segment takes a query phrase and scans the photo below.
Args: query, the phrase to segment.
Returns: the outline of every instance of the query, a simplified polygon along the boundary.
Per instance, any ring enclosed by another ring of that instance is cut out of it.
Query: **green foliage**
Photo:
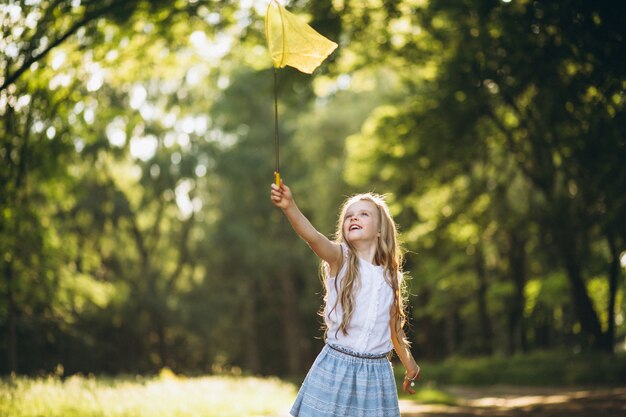
[[[618,355],[596,354],[576,354],[566,351],[540,351],[532,353],[507,357],[453,357],[439,363],[422,363],[422,380],[424,384],[433,383],[439,385],[497,385],[546,386],[587,386],[622,385],[626,383],[626,357],[623,353]]]
[[[9,2],[1,7],[0,152],[0,373],[52,371],[61,362],[67,372],[152,372],[165,366],[194,374],[239,367],[255,373],[299,375],[310,365],[321,344],[318,311],[321,301],[317,260],[268,200],[273,167],[272,75],[263,42],[263,8],[258,1],[57,1]],[[325,235],[333,235],[339,203],[351,192],[371,190],[386,194],[403,236],[411,296],[409,336],[419,360],[461,355],[513,354],[539,348],[622,349],[625,310],[620,256],[626,249],[624,107],[622,62],[624,15],[619,6],[581,2],[416,1],[374,2],[325,0],[307,4],[314,25],[342,45],[326,64],[311,77],[286,68],[278,72],[282,174],[304,211]],[[601,380],[595,370],[574,359],[570,368],[545,366],[553,381]],[[486,363],[459,380],[490,381]],[[519,366],[519,380],[530,382],[534,377]]]
[[[400,224],[410,224],[405,238],[411,254],[406,265],[421,279],[411,282],[422,312],[416,328],[431,334],[416,339],[430,357],[463,347],[469,351],[487,353],[501,346],[508,352],[527,349],[527,344],[549,345],[555,341],[576,339],[581,346],[612,350],[615,334],[602,327],[604,311],[619,294],[615,285],[605,304],[594,304],[587,281],[599,273],[604,281],[618,282],[623,273],[610,265],[621,253],[602,254],[595,249],[614,235],[620,235],[619,248],[624,248],[623,222],[600,206],[613,199],[615,191],[626,189],[622,173],[606,181],[606,167],[618,155],[624,160],[626,149],[619,121],[623,116],[623,100],[613,98],[623,83],[623,71],[616,58],[623,38],[624,18],[615,16],[613,7],[541,2],[432,2],[415,4],[406,1],[391,9],[364,7],[354,14],[366,14],[372,21],[356,28],[360,42],[351,46],[367,57],[385,53],[386,63],[400,77],[408,94],[373,111],[358,135],[350,137],[346,178],[354,184],[370,184],[390,190],[398,202]],[[524,315],[526,285],[535,286],[534,277],[541,280],[554,276],[559,282],[547,282],[541,294],[547,302],[538,304],[535,314]],[[398,34],[388,44],[371,33],[378,29]],[[544,324],[562,331],[543,333]],[[378,25],[386,21],[398,22],[382,29]],[[610,67],[606,72],[597,71],[598,65]],[[446,332],[433,333],[442,325]],[[550,296],[550,287],[559,289]]]

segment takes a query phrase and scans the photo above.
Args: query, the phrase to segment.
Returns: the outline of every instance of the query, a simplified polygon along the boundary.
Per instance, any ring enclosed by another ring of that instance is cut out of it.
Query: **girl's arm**
[[[331,273],[338,271],[342,261],[342,253],[340,245],[331,241],[325,236],[319,232],[301,212],[294,201],[293,196],[289,188],[281,182],[280,188],[275,184],[271,184],[271,197],[272,203],[281,209],[289,221],[295,231],[311,248],[320,258],[328,263],[330,268]]]
[[[390,322],[391,336],[394,349],[406,370],[405,376],[402,387],[402,391],[413,395],[415,392],[410,385],[412,380],[414,381],[420,379],[420,368],[412,356],[406,336],[403,330],[396,325],[396,319],[392,318]]]

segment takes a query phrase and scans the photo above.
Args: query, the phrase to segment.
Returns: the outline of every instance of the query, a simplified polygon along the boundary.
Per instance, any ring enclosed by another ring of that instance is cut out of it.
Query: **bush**
[[[422,370],[421,382],[442,385],[497,385],[545,386],[554,385],[567,386],[626,385],[626,354],[617,354],[587,353],[577,354],[561,351],[544,351],[508,357],[500,356],[472,358],[454,357],[438,363],[420,363]],[[400,382],[403,375],[398,375]],[[402,373],[401,367],[396,367]]]

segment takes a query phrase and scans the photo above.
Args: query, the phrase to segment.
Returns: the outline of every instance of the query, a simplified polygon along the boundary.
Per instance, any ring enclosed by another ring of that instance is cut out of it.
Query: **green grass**
[[[269,416],[287,413],[296,394],[296,387],[274,378],[263,378],[232,376],[217,376],[185,378],[166,372],[159,377],[119,377],[113,378],[73,376],[63,380],[56,377],[35,378],[17,377],[0,380],[0,417],[237,417]]]
[[[425,404],[432,404],[455,405],[458,403],[457,398],[441,389],[439,389],[431,385],[425,386],[416,386],[416,393],[413,395],[405,394],[399,391],[399,399],[412,400],[418,403]]]
[[[274,378],[261,378],[242,376],[230,376],[180,377],[165,369],[158,377],[113,377],[74,376],[64,379],[54,376],[36,378],[18,377],[0,379],[0,417],[240,417],[253,417],[283,415],[289,410],[301,380],[293,384]],[[448,385],[523,385],[527,386],[610,385],[626,385],[626,355],[574,354],[562,352],[538,352],[530,354],[508,357],[454,358],[438,363],[421,362],[422,378],[417,384],[417,392],[413,397],[400,393],[400,398],[413,400],[421,403],[456,404],[457,400],[444,389]],[[396,378],[400,389],[403,376],[403,367],[395,366]]]
[[[402,392],[402,385],[404,377],[404,368],[401,366],[394,366],[394,374],[398,391],[398,395],[399,399],[410,400],[414,401],[418,403],[427,404],[457,405],[458,401],[457,398],[447,392],[443,389],[438,388],[435,381],[427,381],[421,380],[417,381],[414,389],[416,392],[412,395]]]
[[[174,375],[171,371],[165,370],[157,377],[112,377],[74,376],[64,379],[54,376],[36,378],[20,377],[0,379],[0,417],[240,417],[286,415],[296,395],[298,386],[275,378],[260,378],[240,376],[209,376],[188,378]],[[419,387],[416,395],[412,396],[401,394],[401,398],[409,398],[422,403],[455,404],[455,398],[433,387]]]

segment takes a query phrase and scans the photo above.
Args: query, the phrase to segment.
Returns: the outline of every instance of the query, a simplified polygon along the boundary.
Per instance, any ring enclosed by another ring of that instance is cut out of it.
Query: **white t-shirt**
[[[393,290],[385,279],[383,266],[374,265],[360,258],[359,262],[360,284],[353,287],[353,292],[356,288],[354,300],[354,310],[345,335],[340,329],[343,312],[340,302],[335,305],[341,285],[347,271],[348,249],[346,244],[342,243],[344,262],[336,277],[330,277],[328,271],[326,276],[328,290],[325,311],[325,320],[328,330],[326,338],[327,343],[344,347],[357,352],[375,354],[386,353],[393,349],[390,328],[390,314],[393,301]]]

